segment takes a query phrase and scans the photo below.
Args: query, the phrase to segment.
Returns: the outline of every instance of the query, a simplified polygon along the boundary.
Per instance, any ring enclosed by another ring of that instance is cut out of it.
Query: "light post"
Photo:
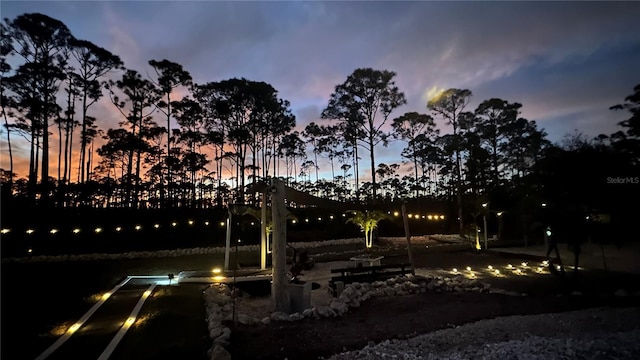
[[[498,240],[499,242],[502,238],[503,219],[503,211],[499,211],[495,214],[498,218]]]
[[[483,210],[484,208],[483,215],[483,219],[484,239],[484,246],[485,250],[488,249],[487,230],[487,225],[486,216],[488,209],[488,203],[483,203],[482,206]]]

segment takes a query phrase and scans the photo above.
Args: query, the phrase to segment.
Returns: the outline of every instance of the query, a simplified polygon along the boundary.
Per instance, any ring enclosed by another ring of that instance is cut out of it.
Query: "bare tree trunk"
[[[9,186],[11,189],[11,186],[13,182],[13,162],[12,147],[10,137],[10,129],[5,108],[3,103],[2,110],[2,112],[5,123],[5,125],[7,132],[7,139],[9,155],[10,162],[9,175]]]

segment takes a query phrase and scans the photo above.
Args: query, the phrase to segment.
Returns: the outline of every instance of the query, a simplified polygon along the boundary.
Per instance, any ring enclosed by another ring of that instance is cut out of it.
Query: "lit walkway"
[[[136,318],[144,303],[158,285],[169,285],[169,279],[165,276],[129,276],[109,291],[103,294],[100,300],[65,332],[58,340],[38,356],[35,360],[43,360],[52,357],[54,358],[60,356],[65,357],[65,352],[59,349],[70,340],[73,335],[79,334],[84,330],[90,328],[91,322],[95,314],[105,303],[114,298],[114,294],[121,292],[130,284],[132,280],[141,280],[149,286],[142,289],[141,294],[136,294],[137,302],[126,319],[120,326],[116,334],[100,354],[101,349],[98,349],[96,355],[99,354],[98,360],[104,360],[108,359],[131,325],[135,323]],[[137,291],[135,289],[129,291]]]

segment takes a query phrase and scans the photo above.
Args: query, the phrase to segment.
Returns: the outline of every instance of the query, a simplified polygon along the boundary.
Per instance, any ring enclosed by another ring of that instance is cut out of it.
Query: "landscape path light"
[[[489,212],[488,207],[489,204],[490,203],[486,202],[481,205],[484,210],[483,213],[483,219],[484,239],[484,249],[487,250],[488,248],[488,241],[487,236],[488,238],[487,223],[486,217],[488,210]]]

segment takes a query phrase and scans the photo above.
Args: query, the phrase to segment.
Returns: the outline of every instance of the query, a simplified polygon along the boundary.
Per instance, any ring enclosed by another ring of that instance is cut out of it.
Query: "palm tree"
[[[367,250],[371,248],[373,244],[373,232],[377,227],[380,220],[387,219],[391,218],[387,214],[377,210],[372,212],[366,211],[365,212],[359,211],[353,211],[353,216],[347,220],[347,223],[352,223],[360,227],[360,229],[364,232],[365,240],[365,249]]]

